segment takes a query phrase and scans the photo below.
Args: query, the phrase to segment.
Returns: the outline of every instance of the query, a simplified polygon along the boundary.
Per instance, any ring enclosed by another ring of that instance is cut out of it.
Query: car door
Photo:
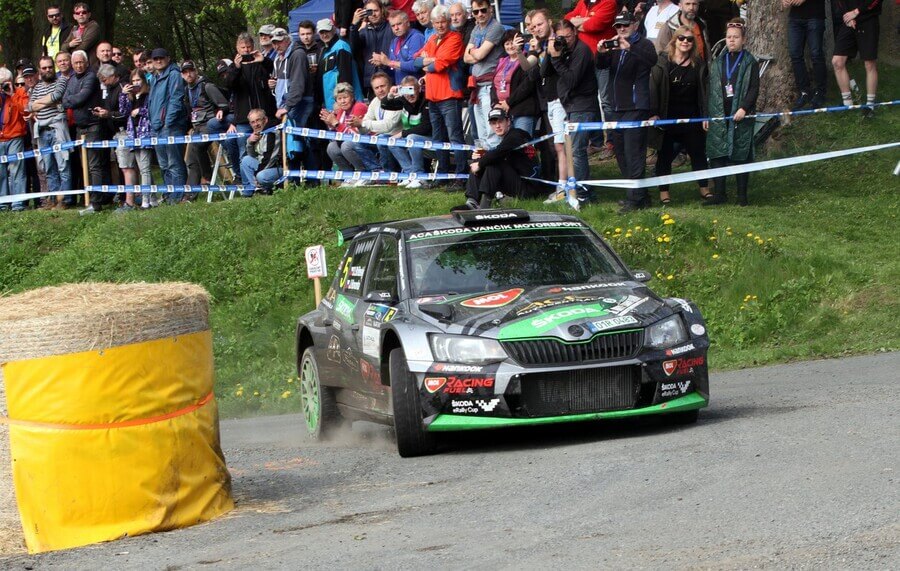
[[[360,376],[360,356],[359,335],[365,310],[361,301],[365,272],[378,237],[373,235],[360,238],[353,242],[343,262],[338,278],[333,312],[334,316],[332,327],[334,331],[331,339],[334,350],[330,352],[329,360],[333,362],[340,371],[344,386],[358,391],[364,388]]]

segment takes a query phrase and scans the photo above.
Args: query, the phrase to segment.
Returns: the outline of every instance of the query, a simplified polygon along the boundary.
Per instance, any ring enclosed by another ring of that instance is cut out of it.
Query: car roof
[[[350,227],[339,230],[340,235],[344,241],[348,241],[360,235],[393,229],[405,233],[461,228],[472,225],[471,222],[464,222],[459,215],[451,214],[412,219],[376,222]],[[584,222],[575,216],[546,212],[526,212],[522,210],[500,209],[471,211],[487,219],[481,224],[492,223],[502,223],[512,217],[516,217],[519,221],[538,222]]]

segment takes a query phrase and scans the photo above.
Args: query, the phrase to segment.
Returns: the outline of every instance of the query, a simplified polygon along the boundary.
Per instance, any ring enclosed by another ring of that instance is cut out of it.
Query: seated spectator
[[[424,148],[407,148],[402,145],[404,140],[422,141],[429,140],[432,134],[432,130],[427,101],[422,93],[419,81],[414,76],[408,76],[401,81],[399,86],[392,87],[388,96],[382,102],[382,108],[386,110],[402,110],[400,118],[401,128],[391,134],[393,138],[400,139],[397,146],[388,146],[389,151],[400,165],[402,173],[408,175],[413,173],[420,174],[425,173],[424,164]],[[406,179],[398,184],[413,189],[422,188],[423,182],[413,179]],[[400,88],[405,88],[401,94]]]
[[[491,98],[494,103],[494,107],[500,107],[511,117],[514,128],[520,129],[532,136],[536,122],[540,115],[540,111],[536,85],[531,76],[526,71],[530,66],[523,52],[524,38],[517,30],[509,30],[504,34],[502,42],[506,55],[499,60],[493,81],[493,89],[491,93]]]
[[[387,53],[374,53],[371,59],[373,63],[386,67],[393,71],[395,81],[398,85],[407,76],[412,75],[417,77],[421,76],[421,70],[415,66],[415,54],[421,49],[425,42],[424,35],[419,31],[410,27],[409,17],[404,11],[394,10],[389,14],[388,19],[394,37],[391,42]]]
[[[491,110],[489,114],[489,124],[501,142],[492,150],[477,150],[473,152],[470,168],[471,173],[466,186],[466,203],[452,210],[472,210],[490,208],[495,197],[501,200],[506,197],[529,198],[539,195],[541,191],[535,184],[521,177],[537,177],[539,173],[539,166],[536,161],[534,148],[530,146],[522,147],[531,137],[523,130],[514,128],[505,110],[498,107]]]
[[[400,110],[387,110],[382,107],[383,98],[386,98],[391,88],[391,81],[389,75],[383,72],[376,72],[371,79],[371,87],[374,95],[363,118],[350,117],[350,124],[362,134],[373,135],[390,135],[400,126]],[[377,145],[380,167],[385,171],[394,171],[395,162],[386,145]]]
[[[435,6],[434,0],[416,0],[413,4],[413,8],[417,21],[413,26],[425,35],[426,42],[434,32],[431,13]]]
[[[281,135],[276,132],[263,133],[267,126],[268,122],[267,114],[264,110],[256,108],[249,111],[248,116],[253,132],[247,138],[247,151],[241,163],[242,179],[249,182],[252,187],[264,194],[271,194],[277,180],[282,176]],[[246,189],[242,190],[242,196],[249,197],[255,193],[254,189]]]
[[[320,118],[329,129],[339,133],[358,133],[358,129],[352,124],[351,119],[365,117],[368,108],[366,104],[355,99],[353,87],[347,83],[339,83],[334,89],[333,96],[335,100],[335,106],[333,112],[323,109],[320,114]],[[330,141],[327,148],[327,153],[339,170],[347,172],[359,171],[367,172],[380,170],[374,146],[346,141]],[[362,186],[366,183],[362,180],[356,181],[346,180],[341,186]]]
[[[708,69],[698,55],[692,31],[686,27],[679,27],[666,52],[659,55],[658,64],[651,70],[650,85],[650,119],[698,118],[707,116]],[[671,175],[673,161],[676,155],[676,145],[681,145],[689,154],[693,171],[705,170],[708,166],[705,152],[706,136],[702,124],[697,123],[664,126],[656,167],[656,176]],[[665,205],[670,203],[669,185],[660,185],[660,202]],[[703,199],[711,198],[707,180],[699,180],[700,194]]]
[[[0,67],[0,115],[4,119],[0,126],[0,155],[14,154],[24,151],[27,132],[27,126],[24,117],[25,110],[28,100],[28,94],[23,87],[15,87],[13,83],[13,73],[5,67]],[[26,186],[26,166],[24,161],[16,161],[8,163],[0,163],[0,198],[23,193]],[[25,209],[25,202],[15,202],[11,204],[12,211],[21,211]],[[5,210],[8,205],[2,204],[0,209]]]
[[[199,74],[193,61],[185,60],[180,67],[182,79],[185,83],[185,89],[190,112],[191,127],[193,135],[209,134],[208,124],[213,119],[222,119],[228,111],[229,105],[228,100],[218,87]],[[197,141],[189,144],[187,159],[187,185],[208,184],[212,176],[212,166],[210,162],[209,153],[210,142]]]
[[[391,29],[386,20],[383,8],[378,0],[367,0],[362,8],[356,10],[351,24],[349,37],[352,51],[362,57],[363,67],[362,85],[370,86],[373,74],[379,71],[390,71],[379,59],[373,58],[374,54],[383,54],[388,52],[393,36]]]
[[[130,139],[148,138],[151,134],[148,105],[150,89],[144,71],[135,68],[130,75],[131,86],[127,91],[131,104],[131,110],[126,122],[126,132]],[[145,186],[152,185],[152,149],[148,146],[136,146],[132,148],[120,146],[117,150],[117,157],[126,179],[136,180],[134,169],[137,168],[140,175],[140,185]],[[141,209],[147,209],[157,206],[158,202],[156,195],[148,191],[141,191],[142,200]]]
[[[351,84],[355,99],[363,99],[363,94],[350,45],[344,40],[337,36],[334,25],[329,19],[322,19],[317,22],[316,29],[323,46],[318,63],[318,73],[321,78],[323,105],[324,110],[333,109],[335,102],[333,93],[338,83],[346,83]]]

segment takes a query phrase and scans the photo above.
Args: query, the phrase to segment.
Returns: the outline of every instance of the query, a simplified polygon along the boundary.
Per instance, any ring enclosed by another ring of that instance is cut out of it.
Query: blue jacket
[[[171,64],[152,80],[148,103],[148,113],[150,120],[151,131],[156,134],[160,133],[164,129],[173,129],[186,131],[190,122],[185,103],[185,90],[184,81],[178,68],[175,64]]]
[[[395,84],[399,85],[403,78],[409,75],[419,78],[423,75],[422,69],[415,65],[415,56],[422,48],[426,40],[424,35],[419,31],[411,27],[406,36],[402,38],[394,37],[390,43],[388,56],[391,60],[400,62],[400,67],[394,70]]]

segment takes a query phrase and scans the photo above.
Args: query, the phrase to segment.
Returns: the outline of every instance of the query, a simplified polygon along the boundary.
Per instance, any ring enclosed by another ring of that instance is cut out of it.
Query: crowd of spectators
[[[206,77],[193,60],[175,61],[165,47],[124,49],[105,40],[86,3],[76,3],[69,23],[57,5],[49,5],[38,65],[23,59],[12,69],[0,68],[0,156],[82,139],[88,142],[231,132],[245,135],[220,142],[226,164],[249,194],[271,192],[283,173],[283,153],[291,166],[313,170],[380,171],[422,175],[434,159],[437,172],[470,175],[467,183],[457,179],[444,186],[466,188],[466,208],[483,208],[504,196],[533,196],[551,188],[534,184],[532,177],[556,182],[546,203],[565,202],[577,209],[592,198],[591,187],[566,185],[568,179],[590,180],[589,155],[616,159],[623,178],[644,178],[649,145],[658,150],[655,174],[669,174],[679,153],[689,156],[693,171],[753,160],[753,115],[759,91],[759,61],[745,47],[749,29],[730,0],[579,0],[570,12],[555,20],[544,7],[529,12],[521,29],[502,25],[490,0],[437,3],[433,0],[336,0],[333,18],[301,22],[295,31],[267,24],[235,38],[235,54],[218,60]],[[189,144],[87,149],[85,170],[79,152],[58,152],[0,165],[0,196],[121,184],[152,184],[154,159],[165,185],[204,185],[214,178],[209,142]],[[788,43],[798,91],[795,109],[823,105],[827,99],[823,39],[826,17],[824,0],[779,0],[788,17]],[[858,54],[866,65],[866,103],[876,102],[878,23],[882,0],[832,0],[836,44],[832,61],[844,105],[853,101],[846,61]],[[412,140],[475,144],[476,152],[431,150],[289,136],[287,145],[269,128],[284,121],[291,125]],[[570,166],[566,157],[565,123],[733,116],[733,120],[676,125],[667,128],[572,132]],[[698,181],[703,204],[720,204],[726,201],[724,178]],[[621,204],[625,212],[650,206],[647,189],[631,189]],[[112,193],[92,192],[81,213],[94,213],[114,202]],[[66,209],[77,204],[75,195],[43,199],[42,208]],[[748,174],[737,175],[737,203],[747,205]],[[117,198],[119,212],[138,208],[135,192]],[[155,207],[161,199],[148,192],[140,194],[140,209]],[[404,178],[402,185],[419,189],[426,183],[419,176]],[[165,197],[171,204],[191,199],[179,189]],[[545,133],[554,136],[532,148],[528,142]],[[660,202],[670,202],[668,186],[660,187]],[[23,210],[26,202],[12,202],[0,207]],[[812,80],[804,59],[807,46],[812,63]],[[365,181],[344,181],[343,186],[362,186]]]

